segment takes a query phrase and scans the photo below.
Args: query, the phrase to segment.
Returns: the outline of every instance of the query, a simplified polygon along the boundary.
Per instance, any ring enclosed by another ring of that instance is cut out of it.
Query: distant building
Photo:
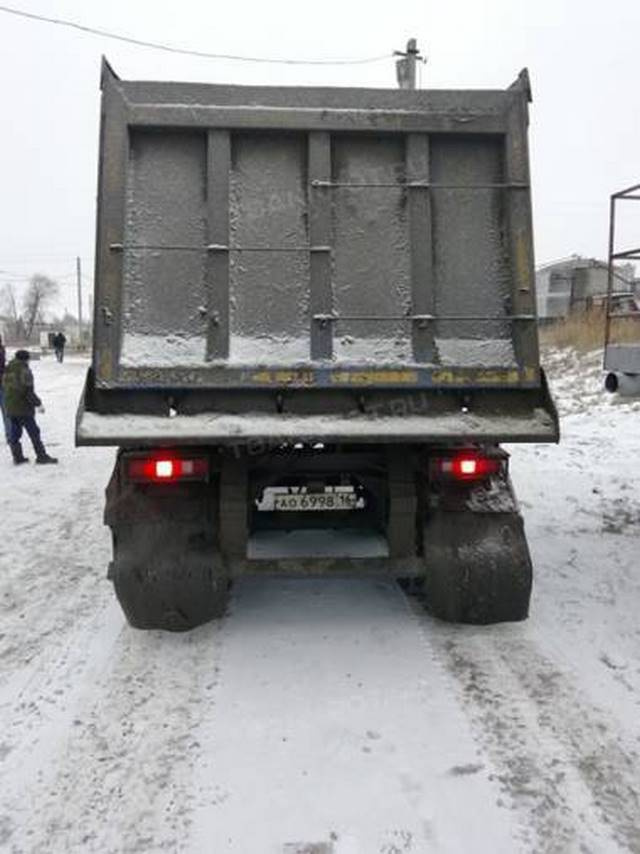
[[[538,316],[541,320],[546,321],[565,317],[572,312],[589,310],[592,306],[602,304],[608,285],[608,266],[606,261],[574,255],[569,258],[541,266],[536,272],[536,287]],[[613,289],[616,293],[637,293],[636,288],[635,271],[633,263],[615,266]]]

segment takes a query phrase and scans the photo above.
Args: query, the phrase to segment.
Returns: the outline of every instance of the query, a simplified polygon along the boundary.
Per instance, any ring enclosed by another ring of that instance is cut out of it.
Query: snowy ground
[[[72,358],[61,367],[49,359],[34,365],[37,386],[48,408],[40,423],[60,466],[13,468],[7,453],[0,463],[0,849],[10,852],[235,852],[247,854],[396,854],[403,852],[640,852],[640,499],[638,402],[618,401],[601,393],[598,355],[583,360],[558,352],[548,359],[563,414],[563,444],[513,448],[512,471],[524,511],[537,574],[531,617],[526,623],[485,628],[451,627],[429,618],[392,584],[369,581],[246,581],[236,586],[230,615],[223,621],[183,635],[135,632],[126,625],[104,575],[111,548],[100,516],[113,450],[72,448],[73,417],[86,364]]]

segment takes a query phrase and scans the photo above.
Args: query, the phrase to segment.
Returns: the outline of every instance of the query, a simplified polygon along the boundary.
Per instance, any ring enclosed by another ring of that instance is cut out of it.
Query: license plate
[[[275,494],[274,499],[274,509],[284,511],[318,511],[341,510],[351,510],[356,509],[357,503],[356,493],[346,493],[315,493]]]

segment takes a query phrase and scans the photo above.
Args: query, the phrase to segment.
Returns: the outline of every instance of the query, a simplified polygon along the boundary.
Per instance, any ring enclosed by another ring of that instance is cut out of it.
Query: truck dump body
[[[538,364],[527,144],[527,75],[506,91],[411,91],[248,87],[120,81],[104,63],[97,245],[94,357],[78,419],[78,444],[226,443],[281,436],[283,440],[406,441],[461,438],[497,441],[557,440],[557,419]]]

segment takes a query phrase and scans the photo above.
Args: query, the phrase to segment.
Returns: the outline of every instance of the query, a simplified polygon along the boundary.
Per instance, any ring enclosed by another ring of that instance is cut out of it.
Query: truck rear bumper
[[[76,444],[151,447],[186,445],[267,445],[302,442],[392,444],[402,443],[409,444],[454,442],[557,442],[559,437],[558,417],[542,372],[542,384],[539,388],[511,390],[470,389],[425,391],[411,397],[400,391],[388,390],[385,399],[368,410],[359,411],[355,402],[350,411],[319,412],[278,412],[275,405],[256,411],[202,411],[191,414],[176,412],[169,403],[149,412],[127,412],[127,401],[135,398],[137,391],[128,392],[129,398],[105,391],[95,395],[89,378],[78,410],[76,428]]]
[[[468,413],[456,412],[448,415],[394,416],[373,417],[364,415],[342,416],[311,416],[269,415],[263,413],[182,415],[173,418],[151,415],[106,415],[84,412],[80,413],[76,433],[77,445],[154,446],[180,445],[245,444],[257,442],[316,442],[403,443],[440,442],[444,440],[498,442],[557,442],[557,430],[551,416],[540,408],[521,416],[510,416],[497,413],[478,416]]]
[[[519,416],[483,413],[480,417],[470,413],[455,412],[448,415],[392,416],[373,417],[364,415],[342,416],[315,416],[269,415],[264,413],[187,415],[171,417],[151,415],[108,415],[81,411],[77,422],[76,441],[77,445],[154,446],[182,445],[247,444],[258,442],[325,442],[404,443],[441,442],[446,440],[496,442],[557,442],[557,430],[551,415],[540,408]]]

